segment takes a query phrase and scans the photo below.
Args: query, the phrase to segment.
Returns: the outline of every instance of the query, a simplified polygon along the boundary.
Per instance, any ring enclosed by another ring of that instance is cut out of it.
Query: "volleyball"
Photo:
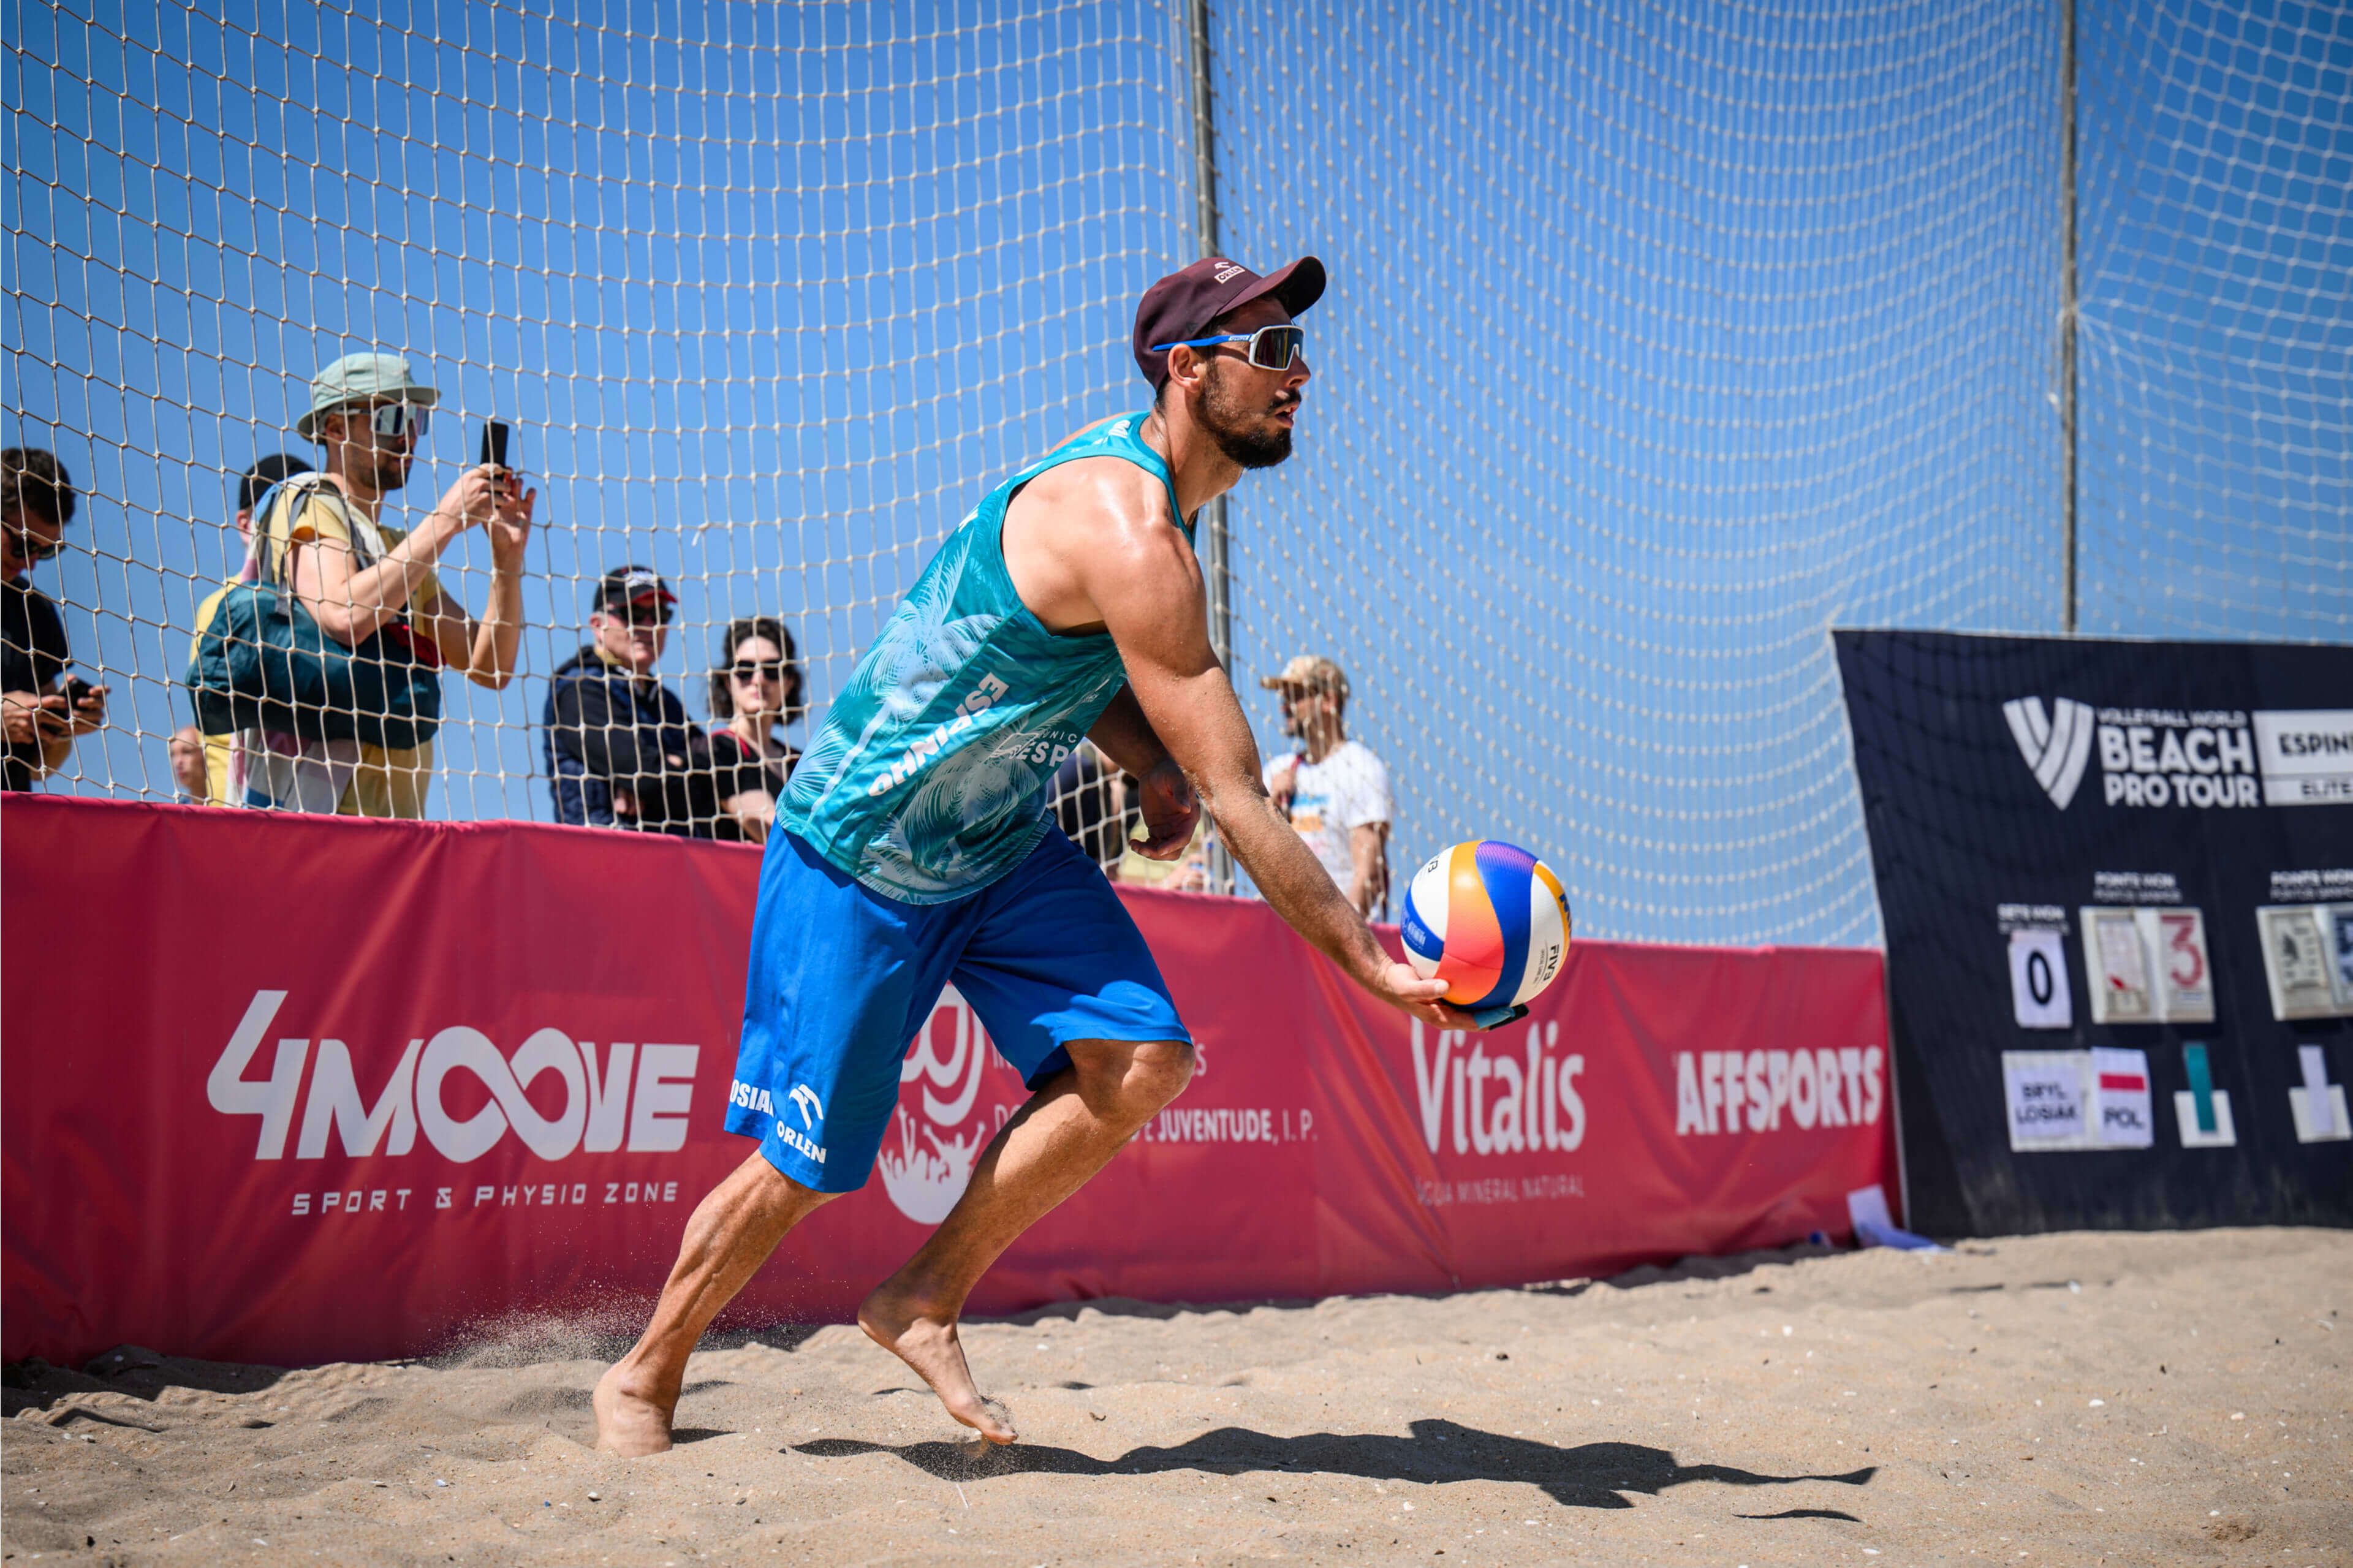
[[[1527,850],[1497,839],[1460,842],[1430,859],[1415,875],[1407,891],[1400,927],[1409,961],[1419,975],[1449,980],[1448,1002],[1475,1011],[1523,1005],[1543,992],[1561,972],[1571,931],[1571,916],[1561,882],[1553,870]]]

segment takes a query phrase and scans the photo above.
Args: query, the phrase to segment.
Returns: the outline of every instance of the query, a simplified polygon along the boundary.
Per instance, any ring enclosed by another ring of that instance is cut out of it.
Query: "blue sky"
[[[2058,626],[2058,43],[2043,3],[1741,7],[1600,4],[1212,7],[1225,248],[1261,268],[1310,249],[1331,265],[1299,458],[1248,482],[1234,504],[1238,676],[1321,650],[1351,670],[1356,726],[1397,775],[1400,868],[1460,836],[1511,837],[1558,865],[1591,934],[1692,941],[1871,942],[1878,930],[1826,628],[1841,623],[2053,632]],[[822,701],[934,544],[992,482],[1080,424],[1145,400],[1124,344],[1134,294],[1193,254],[1190,121],[1178,7],[1138,4],[417,6],[405,30],[304,4],[59,8],[7,0],[5,268],[0,326],[6,439],[56,447],[89,492],[67,556],[41,578],[64,601],[79,662],[115,687],[119,728],[80,748],[79,792],[157,793],[191,609],[230,560],[226,476],[282,446],[311,373],[350,347],[404,347],[446,396],[406,506],[429,507],[491,413],[517,421],[548,526],[533,554],[523,683],[455,701],[435,809],[454,816],[548,816],[531,724],[603,567],[645,560],[679,582],[686,616],[665,668],[697,705],[714,623],[756,610],[792,618]],[[2353,610],[2348,483],[2353,26],[2345,9],[2156,4],[2084,8],[2084,626],[2095,633],[2344,638]],[[488,554],[469,542],[447,579],[479,606]],[[1274,716],[1244,680],[1264,741]]]

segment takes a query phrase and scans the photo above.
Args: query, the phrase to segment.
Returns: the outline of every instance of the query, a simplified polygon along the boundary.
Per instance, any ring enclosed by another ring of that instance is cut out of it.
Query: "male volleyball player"
[[[866,1181],[897,1099],[904,1049],[951,980],[1033,1093],[987,1148],[946,1221],[860,1309],[861,1327],[930,1384],[954,1418],[1001,1444],[1017,1433],[976,1388],[956,1334],[967,1293],[1007,1246],[1085,1182],[1189,1080],[1194,1050],[1152,956],[1097,867],[1050,821],[1045,785],[1084,736],[1137,780],[1149,856],[1181,854],[1203,806],[1274,910],[1371,994],[1443,1027],[1471,1027],[1469,1016],[1439,1000],[1448,986],[1392,960],[1266,794],[1253,735],[1209,641],[1193,520],[1246,471],[1286,459],[1309,372],[1297,318],[1324,289],[1324,267],[1309,257],[1264,278],[1222,258],[1203,260],[1152,285],[1134,317],[1133,353],[1156,395],[1153,408],[1087,428],[990,492],[930,563],[838,699],[793,779],[765,852],[753,932],[743,1038],[726,1125],[760,1147],[698,1205],[647,1331],[595,1390],[600,1448],[630,1456],[666,1450],[688,1359],[702,1331],[802,1217]]]

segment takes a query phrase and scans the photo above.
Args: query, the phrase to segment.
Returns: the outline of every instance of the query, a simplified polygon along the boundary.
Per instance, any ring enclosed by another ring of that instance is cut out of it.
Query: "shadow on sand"
[[[1320,1473],[1429,1484],[1484,1480],[1520,1482],[1535,1486],[1563,1506],[1599,1509],[1630,1508],[1627,1493],[1658,1494],[1666,1488],[1700,1480],[1754,1487],[1820,1480],[1860,1487],[1872,1480],[1875,1467],[1829,1475],[1767,1475],[1720,1465],[1682,1465],[1665,1449],[1619,1442],[1599,1442],[1567,1447],[1482,1431],[1440,1418],[1412,1421],[1410,1436],[1317,1433],[1280,1438],[1237,1426],[1214,1429],[1173,1447],[1137,1447],[1113,1459],[1100,1459],[1066,1448],[1027,1444],[977,1453],[973,1444],[931,1441],[897,1446],[847,1439],[824,1439],[796,1446],[796,1452],[820,1458],[890,1453],[939,1479],[961,1482],[1016,1472],[1085,1476],[1140,1476],[1186,1470],[1230,1476],[1250,1472]]]

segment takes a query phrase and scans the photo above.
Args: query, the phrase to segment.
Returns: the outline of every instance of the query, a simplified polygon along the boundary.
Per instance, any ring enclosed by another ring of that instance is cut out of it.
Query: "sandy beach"
[[[1015,1450],[977,1454],[899,1364],[843,1326],[730,1335],[697,1358],[669,1456],[621,1462],[589,1449],[588,1393],[608,1340],[581,1328],[545,1324],[427,1362],[274,1370],[112,1352],[81,1372],[27,1363],[13,1369],[0,1438],[7,1562],[683,1564],[741,1562],[1067,1563],[1303,1562],[1777,1563],[2353,1563],[2353,1234],[2279,1228],[2165,1235],[2062,1235],[1969,1243],[1952,1255],[1767,1253],[1519,1290],[1190,1310],[1103,1301],[969,1326],[966,1338],[982,1384],[1012,1405],[1025,1441]]]

